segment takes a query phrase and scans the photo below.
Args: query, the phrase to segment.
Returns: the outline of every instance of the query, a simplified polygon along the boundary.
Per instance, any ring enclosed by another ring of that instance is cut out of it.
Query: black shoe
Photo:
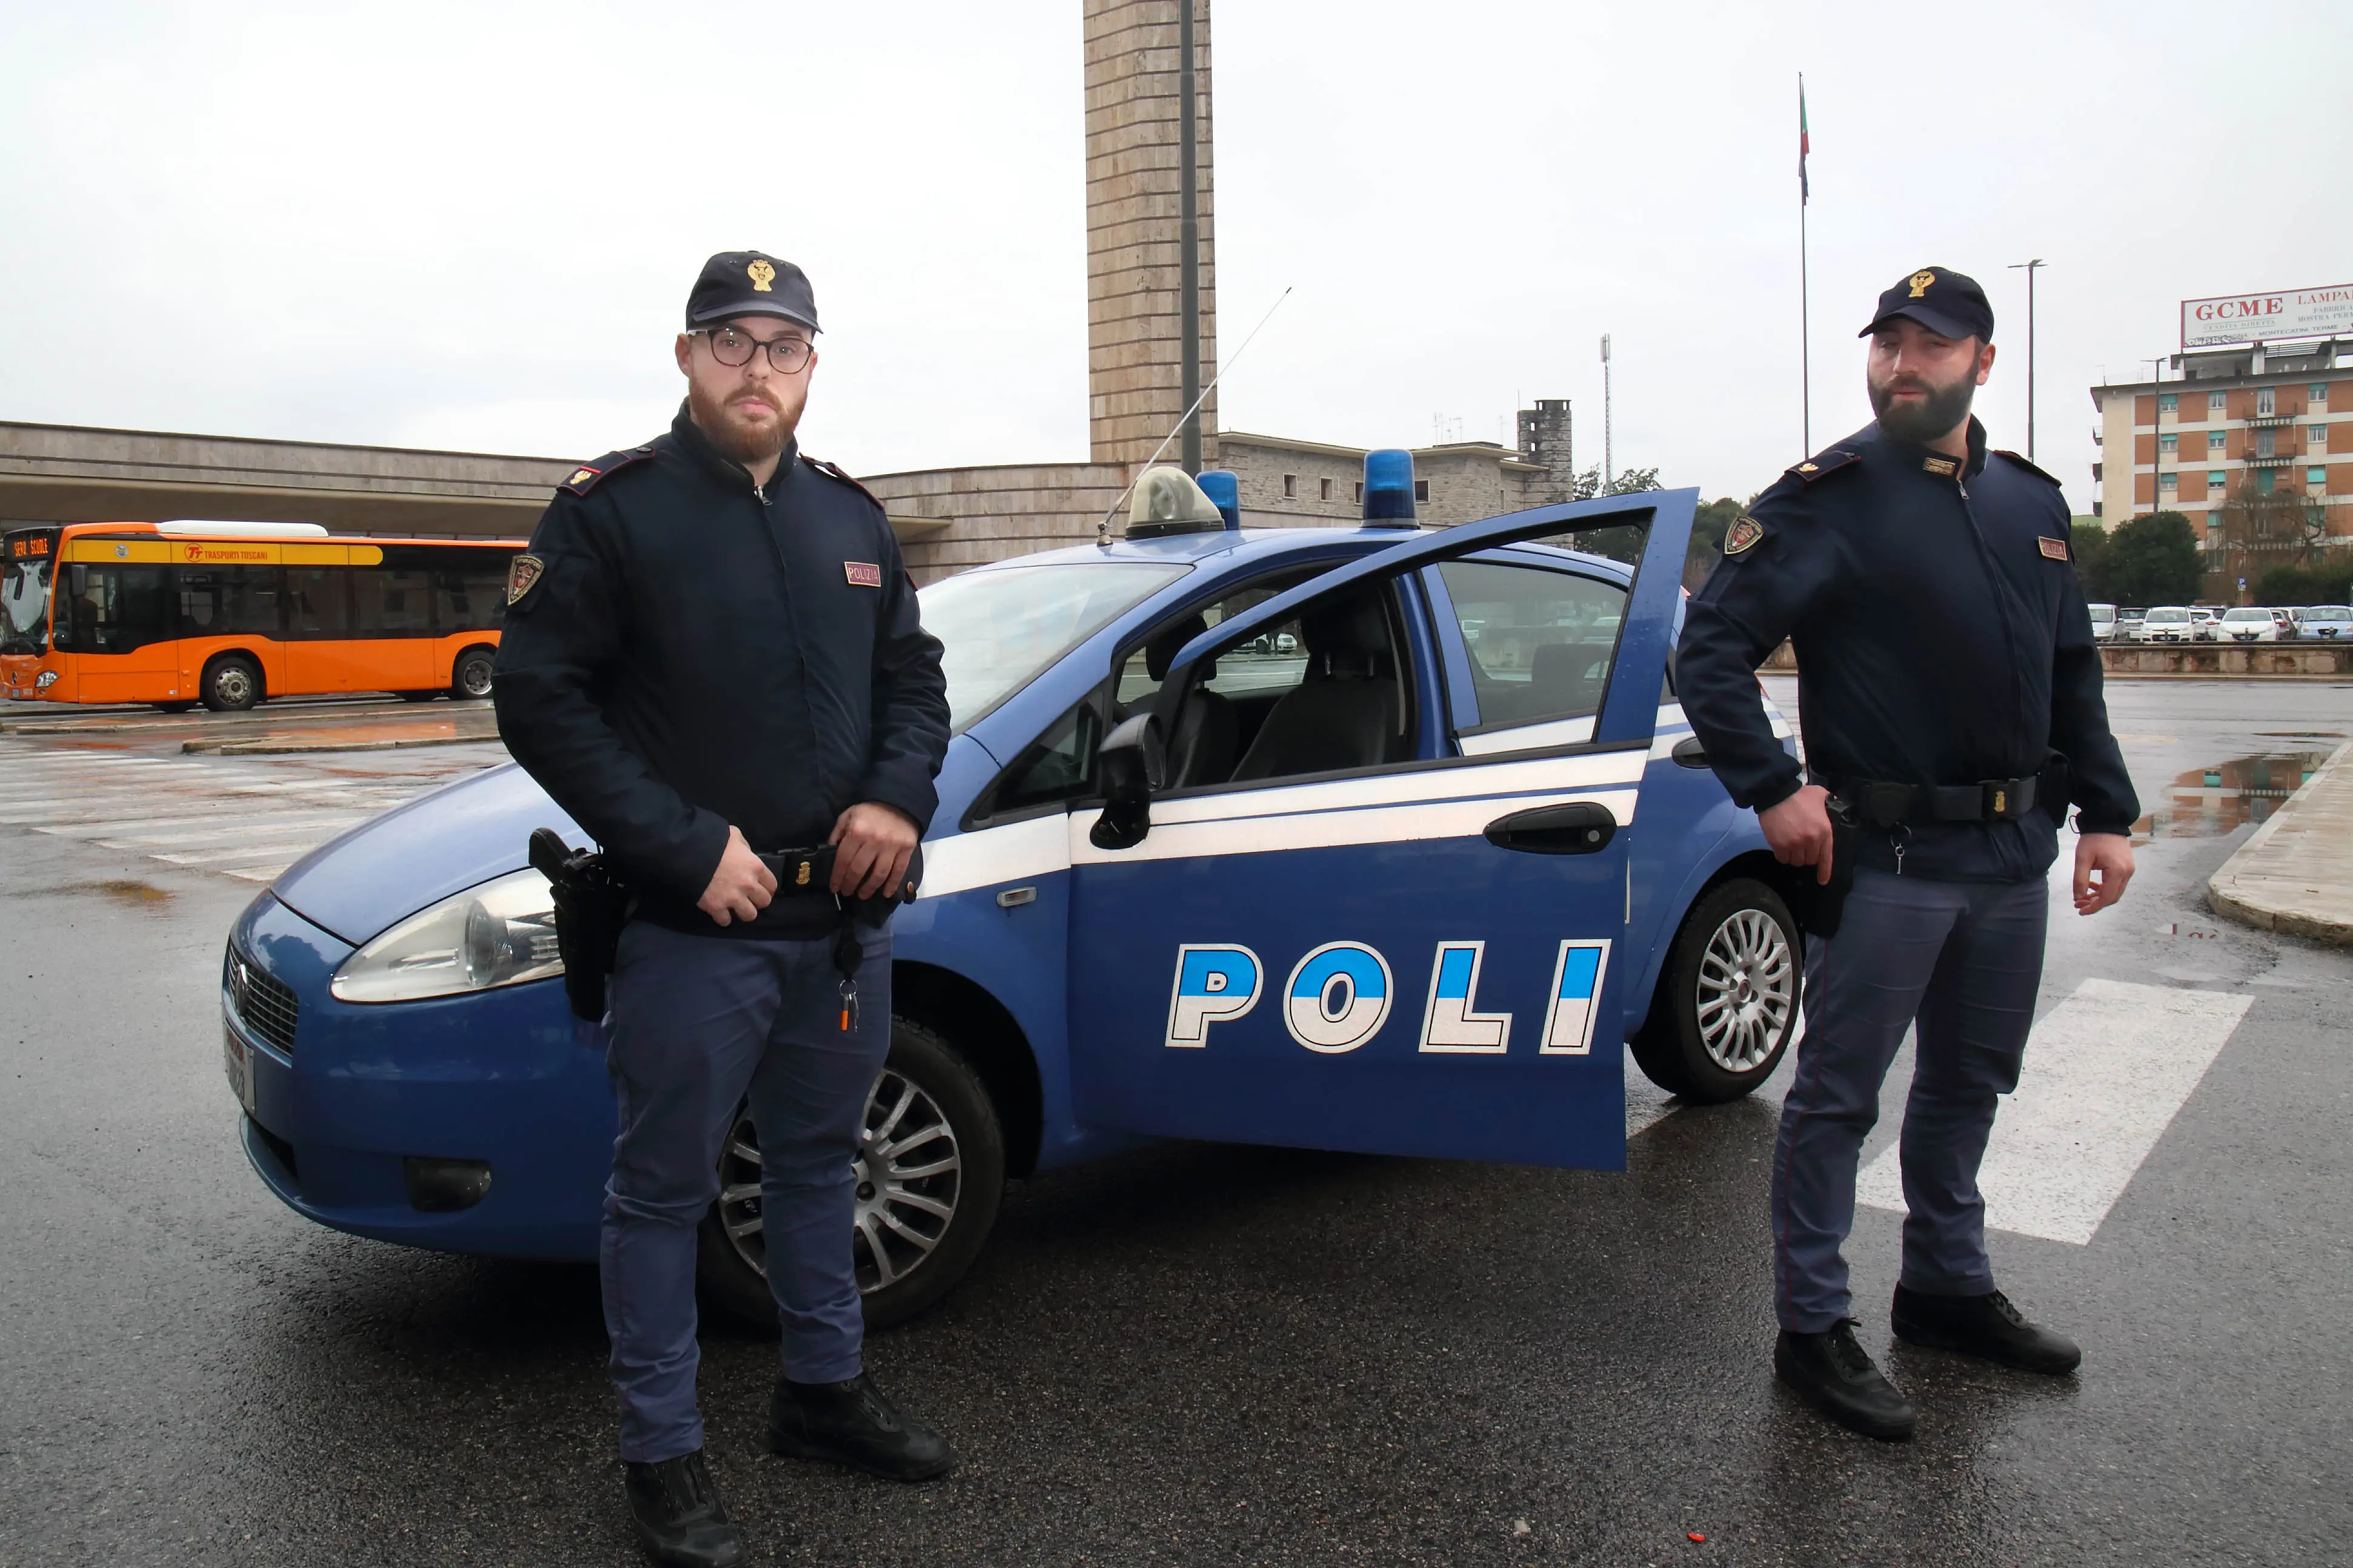
[[[659,1563],[676,1568],[733,1568],[748,1561],[747,1546],[741,1530],[731,1522],[716,1495],[701,1449],[678,1458],[654,1463],[627,1462],[625,1486],[632,1523],[638,1537]]]
[[[1909,1440],[1916,1426],[1916,1411],[1910,1402],[1886,1381],[1854,1338],[1851,1319],[1822,1333],[1780,1332],[1773,1357],[1778,1378],[1839,1424],[1871,1437],[1890,1441]]]
[[[1892,1326],[1896,1337],[1917,1345],[1974,1356],[2030,1372],[2063,1376],[2076,1370],[2082,1359],[2080,1348],[2065,1337],[2031,1323],[1999,1290],[1970,1296],[1943,1296],[1913,1291],[1898,1284],[1894,1294]]]
[[[779,1379],[773,1396],[769,1439],[773,1451],[782,1456],[835,1462],[902,1481],[923,1481],[946,1474],[958,1462],[955,1453],[940,1435],[896,1411],[863,1371],[855,1379],[831,1384],[802,1384]]]

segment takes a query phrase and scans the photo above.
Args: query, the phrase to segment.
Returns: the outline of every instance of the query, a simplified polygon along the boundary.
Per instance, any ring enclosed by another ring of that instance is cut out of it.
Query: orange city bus
[[[0,689],[11,699],[83,703],[146,703],[177,712],[201,702],[216,710],[242,710],[272,697],[385,690],[412,700],[488,696],[510,562],[525,541],[438,542],[332,535],[315,523],[105,522],[24,527],[0,534]]]

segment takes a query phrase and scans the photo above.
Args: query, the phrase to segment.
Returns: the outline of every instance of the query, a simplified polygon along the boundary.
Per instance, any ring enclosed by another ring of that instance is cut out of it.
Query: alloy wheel
[[[1796,1003],[1796,964],[1790,944],[1780,924],[1762,910],[1736,909],[1713,932],[1701,961],[1697,981],[1696,1016],[1701,1041],[1711,1060],[1727,1072],[1750,1071],[1773,1053],[1788,1031]]]
[[[962,1162],[955,1131],[933,1097],[903,1074],[885,1069],[869,1094],[862,1120],[859,1152],[851,1163],[856,1194],[854,1258],[859,1290],[867,1294],[896,1283],[923,1265],[945,1235],[954,1218],[962,1187]],[[761,1206],[761,1155],[748,1107],[739,1110],[721,1161],[720,1221],[730,1244],[749,1267],[765,1275],[765,1244]]]

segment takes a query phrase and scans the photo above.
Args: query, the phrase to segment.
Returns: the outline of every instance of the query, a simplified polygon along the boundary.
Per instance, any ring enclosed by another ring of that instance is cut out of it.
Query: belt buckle
[[[2009,794],[2011,786],[2005,781],[1989,781],[1985,787],[1991,793],[1988,816],[1997,819],[2005,818],[2008,815]]]

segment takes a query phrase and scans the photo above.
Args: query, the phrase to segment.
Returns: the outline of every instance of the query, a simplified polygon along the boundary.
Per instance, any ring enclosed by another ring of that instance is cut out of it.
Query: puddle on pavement
[[[53,894],[100,893],[129,907],[159,910],[174,898],[173,891],[142,880],[129,879],[111,879],[62,884],[46,890]]]
[[[2144,843],[2156,837],[2209,837],[2223,836],[2249,823],[2260,825],[2326,762],[2332,750],[2278,752],[2242,756],[2179,773],[2166,791],[2163,803],[2133,825],[2133,842]],[[2296,731],[2294,739],[2325,736],[2327,732]]]

